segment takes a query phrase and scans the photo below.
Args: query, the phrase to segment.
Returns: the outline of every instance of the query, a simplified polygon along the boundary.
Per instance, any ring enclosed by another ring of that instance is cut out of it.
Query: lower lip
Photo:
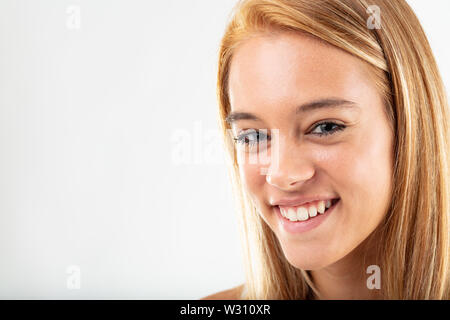
[[[340,203],[340,198],[337,202],[322,214],[318,213],[315,217],[310,218],[305,221],[291,221],[288,219],[284,218],[281,214],[279,206],[275,206],[274,208],[277,216],[283,229],[288,232],[294,234],[303,233],[311,230],[319,226],[334,210],[336,206]]]

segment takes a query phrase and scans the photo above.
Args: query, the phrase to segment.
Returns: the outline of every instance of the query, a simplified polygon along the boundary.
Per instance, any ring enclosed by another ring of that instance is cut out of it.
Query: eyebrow
[[[357,104],[354,102],[348,100],[342,99],[326,98],[328,99],[322,99],[309,102],[301,105],[296,108],[295,114],[300,114],[311,111],[319,109],[336,108],[357,108]],[[251,113],[245,112],[231,112],[225,119],[229,124],[241,120],[249,120],[260,121],[261,119],[255,115]]]

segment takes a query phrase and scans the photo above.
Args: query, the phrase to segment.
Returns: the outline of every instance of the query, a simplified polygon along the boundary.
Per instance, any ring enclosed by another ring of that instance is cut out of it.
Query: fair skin
[[[269,138],[273,129],[278,129],[278,139],[267,140],[267,152],[270,156],[269,164],[248,161],[249,156],[262,150],[252,149],[242,143],[237,143],[237,153],[242,162],[239,166],[241,178],[248,193],[259,214],[275,234],[289,263],[300,269],[310,270],[313,280],[323,299],[376,299],[380,293],[375,290],[369,290],[366,285],[366,267],[377,262],[373,258],[377,243],[370,236],[380,224],[387,213],[392,185],[393,151],[393,135],[384,112],[383,100],[376,87],[372,75],[365,62],[339,49],[304,35],[284,32],[270,35],[257,35],[240,44],[234,54],[230,69],[229,82],[229,94],[232,114],[247,114],[230,121],[234,137],[238,137],[250,132],[247,138],[251,140],[256,136],[249,129],[267,129]],[[290,233],[283,228],[272,204],[276,199],[310,195],[327,195],[340,199],[334,210],[318,227],[303,233]],[[342,101],[334,107],[317,108],[302,112],[295,112],[298,106],[319,101]],[[333,123],[326,125],[318,125],[325,121]],[[262,174],[261,168],[267,168],[268,172]],[[275,146],[277,151],[275,155],[271,151]],[[363,262],[363,253],[369,257]],[[336,131],[339,125],[345,127]]]

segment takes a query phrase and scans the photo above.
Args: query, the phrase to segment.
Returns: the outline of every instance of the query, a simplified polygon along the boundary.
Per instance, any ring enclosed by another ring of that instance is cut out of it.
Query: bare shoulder
[[[244,284],[241,284],[241,285],[222,291],[209,295],[200,299],[201,300],[240,300],[244,288]]]

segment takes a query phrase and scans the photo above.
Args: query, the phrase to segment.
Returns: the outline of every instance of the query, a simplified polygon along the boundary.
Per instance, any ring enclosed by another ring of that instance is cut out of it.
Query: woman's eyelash
[[[338,131],[343,131],[347,126],[330,121],[325,121],[315,125],[311,133],[319,136],[323,136],[332,135]],[[261,141],[261,137],[270,140],[270,136],[261,131],[264,130],[257,130],[251,129],[253,130],[247,130],[251,132],[244,132],[237,136],[238,137],[233,139],[238,143],[249,145],[255,145]],[[314,129],[322,127],[324,131],[327,127],[330,131],[319,133],[314,133]],[[257,135],[252,139],[252,135]],[[334,129],[330,128],[330,124],[332,128],[334,125]]]
[[[253,130],[247,130],[251,132],[246,132],[242,133],[235,138],[233,139],[237,142],[241,144],[249,145],[251,146],[257,144],[261,141],[260,135],[268,140],[270,140],[270,136],[263,132],[268,130],[255,130],[251,129]],[[257,139],[252,139],[248,138],[252,135],[257,135]]]
[[[312,133],[320,136],[324,136],[333,134],[337,132],[338,131],[344,130],[346,127],[345,125],[334,123],[336,122],[327,121],[319,123],[315,127],[314,125],[314,130],[310,131],[312,132],[317,128],[321,126],[326,126],[330,125],[335,126],[335,129],[331,129],[330,131],[323,133]]]

